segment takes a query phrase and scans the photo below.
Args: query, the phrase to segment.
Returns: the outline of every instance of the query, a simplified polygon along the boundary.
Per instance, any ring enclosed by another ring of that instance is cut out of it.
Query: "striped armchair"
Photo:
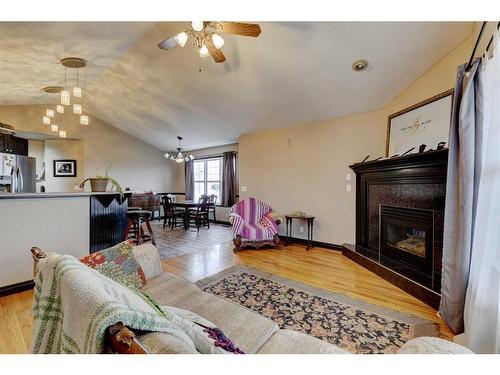
[[[231,207],[230,212],[230,221],[232,225],[233,240],[235,247],[235,251],[239,251],[244,247],[249,247],[260,248],[266,246],[270,246],[279,247],[278,225],[280,224],[280,220],[276,220],[272,215],[272,209],[266,204],[254,198],[248,198],[240,201]]]

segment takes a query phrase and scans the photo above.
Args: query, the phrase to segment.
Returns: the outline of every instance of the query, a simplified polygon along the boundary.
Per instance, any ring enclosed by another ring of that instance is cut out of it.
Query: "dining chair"
[[[213,219],[214,225],[216,222],[216,211],[217,199],[217,195],[213,194],[212,193],[209,197],[209,209],[208,207],[209,213],[212,212],[213,214]]]
[[[196,210],[192,210],[188,212],[188,219],[187,217],[188,225],[188,229],[191,222],[194,222],[199,232],[200,227],[206,225],[208,229],[210,228],[209,223],[209,196],[204,195],[199,198],[198,203]]]
[[[166,195],[162,197],[162,201],[164,212],[164,216],[163,229],[166,229],[167,221],[172,230],[177,226],[177,217],[182,219],[179,225],[183,225],[184,217],[185,213],[184,211],[176,210],[173,204],[173,200],[171,196]]]

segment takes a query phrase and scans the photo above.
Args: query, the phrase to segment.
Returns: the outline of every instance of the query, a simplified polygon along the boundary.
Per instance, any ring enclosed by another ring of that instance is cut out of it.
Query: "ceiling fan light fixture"
[[[193,30],[197,31],[198,32],[202,31],[204,26],[203,21],[192,21],[192,26]]]
[[[221,36],[217,34],[213,34],[212,36],[212,40],[215,47],[215,48],[219,49],[223,47],[224,43],[224,40]]]
[[[188,37],[188,36],[186,32],[182,32],[178,34],[174,37],[174,38],[176,42],[180,47],[184,47],[187,41]]]
[[[207,57],[209,56],[209,52],[208,49],[204,43],[200,48],[199,51],[200,57]]]

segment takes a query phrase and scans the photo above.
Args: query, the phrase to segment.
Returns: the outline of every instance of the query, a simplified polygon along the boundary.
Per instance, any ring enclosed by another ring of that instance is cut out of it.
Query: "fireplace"
[[[433,151],[353,164],[349,167],[356,173],[356,244],[343,244],[343,254],[371,271],[437,309],[440,301],[444,214],[448,150]]]
[[[429,284],[422,279],[426,278],[432,281],[433,273],[433,245],[434,215],[432,210],[421,209],[380,205],[379,212],[380,217],[379,221],[380,255],[380,262],[389,267],[394,267],[404,274],[410,277],[420,274],[419,280],[424,284]]]

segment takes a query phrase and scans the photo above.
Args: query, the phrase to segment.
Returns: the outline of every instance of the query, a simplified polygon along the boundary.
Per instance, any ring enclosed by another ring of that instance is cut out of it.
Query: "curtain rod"
[[[218,158],[223,156],[223,153],[219,153],[217,154],[206,155],[200,156],[196,156],[195,155],[194,160],[208,159],[213,158]],[[227,151],[230,152],[234,155],[238,154],[237,153],[236,151]]]
[[[484,21],[481,27],[481,29],[475,44],[468,63],[465,69],[467,73],[472,67],[472,65],[477,48],[481,39],[483,35],[483,33],[487,24],[487,21]],[[486,51],[488,51],[491,45],[494,36],[493,35],[490,39],[488,44],[486,48]],[[497,25],[497,31],[500,27],[500,22],[498,22]]]

